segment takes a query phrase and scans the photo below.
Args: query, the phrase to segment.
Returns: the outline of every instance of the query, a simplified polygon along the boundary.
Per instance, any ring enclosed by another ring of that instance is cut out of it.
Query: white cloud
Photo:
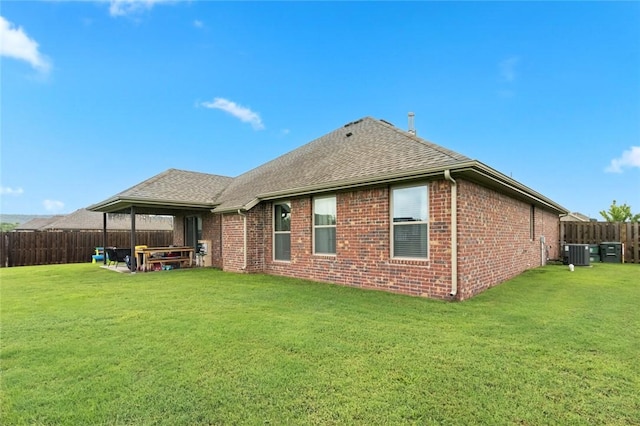
[[[22,188],[1,187],[0,188],[0,195],[9,195],[18,196],[23,194],[24,192]]]
[[[11,22],[7,21],[4,17],[0,16],[0,56],[5,56],[10,57],[28,62],[31,66],[41,72],[46,73],[50,70],[51,65],[47,58],[38,51],[39,44],[28,36],[21,27],[15,27]]]
[[[193,23],[194,27],[199,28],[204,28],[204,23],[202,21],[198,20],[194,20]]]
[[[505,81],[510,83],[515,81],[517,76],[516,68],[520,60],[520,58],[516,56],[512,56],[504,60],[499,63],[500,75]]]
[[[64,203],[60,201],[47,199],[43,201],[43,205],[46,210],[50,212],[57,212],[63,209],[64,207]]]
[[[629,150],[625,150],[619,158],[612,159],[610,164],[606,169],[605,167],[605,172],[614,173],[622,173],[624,168],[631,168],[635,167],[640,168],[640,146],[632,146]]]
[[[265,128],[261,118],[258,113],[252,111],[248,108],[242,106],[223,98],[214,98],[213,102],[202,102],[201,105],[207,108],[218,109],[225,111],[244,122],[250,123],[255,130],[261,130]]]
[[[130,15],[139,13],[150,10],[155,4],[174,2],[174,0],[109,0],[110,5],[109,10],[110,15],[114,17]]]

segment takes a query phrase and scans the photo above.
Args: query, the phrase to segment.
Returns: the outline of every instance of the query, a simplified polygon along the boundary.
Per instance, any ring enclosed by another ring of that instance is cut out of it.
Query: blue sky
[[[408,111],[414,112],[418,135],[497,169],[573,211],[596,217],[615,200],[640,210],[640,2],[352,2],[264,2],[150,1],[3,1],[0,11],[1,96],[1,173],[0,192],[2,214],[66,214],[105,199],[169,168],[236,176],[362,116],[382,118],[406,130]]]

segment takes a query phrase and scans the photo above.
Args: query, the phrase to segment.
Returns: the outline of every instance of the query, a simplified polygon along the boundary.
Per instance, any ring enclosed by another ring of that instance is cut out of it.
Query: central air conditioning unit
[[[563,263],[566,265],[572,264],[576,266],[590,266],[590,248],[588,244],[564,244],[563,249]]]

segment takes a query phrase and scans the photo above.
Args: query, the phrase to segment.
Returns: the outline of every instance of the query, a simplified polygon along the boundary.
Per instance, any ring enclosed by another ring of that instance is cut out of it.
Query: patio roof
[[[128,213],[133,205],[137,214],[158,214],[173,215],[187,211],[209,211],[217,205],[215,201],[218,195],[230,182],[232,178],[224,176],[174,169],[170,169],[159,174],[94,205],[89,206],[87,210],[111,213]]]

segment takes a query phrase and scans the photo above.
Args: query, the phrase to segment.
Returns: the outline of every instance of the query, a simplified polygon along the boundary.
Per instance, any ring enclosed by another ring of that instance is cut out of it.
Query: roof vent
[[[346,137],[349,137],[353,135],[353,133],[352,132],[348,132],[347,134],[346,132]]]
[[[413,112],[409,112],[408,115],[408,132],[414,135],[416,135],[417,134],[415,129],[414,120],[415,115]]]
[[[355,121],[345,124],[347,125],[344,125],[345,128],[355,124],[357,124],[363,121],[363,119],[360,119]]]

